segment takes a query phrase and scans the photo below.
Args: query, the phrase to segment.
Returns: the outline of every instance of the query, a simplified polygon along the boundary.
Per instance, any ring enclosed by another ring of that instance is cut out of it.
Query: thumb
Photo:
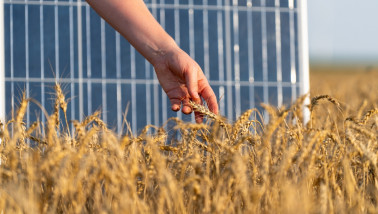
[[[198,103],[201,101],[198,93],[198,81],[197,72],[198,72],[197,68],[193,67],[190,71],[187,72],[186,77],[186,85],[188,89],[189,94],[193,101],[197,103]]]

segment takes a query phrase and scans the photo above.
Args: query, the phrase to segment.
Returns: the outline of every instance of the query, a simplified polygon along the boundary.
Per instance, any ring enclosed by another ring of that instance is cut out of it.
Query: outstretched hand
[[[171,109],[178,112],[181,108],[184,114],[191,114],[192,109],[189,103],[190,100],[198,104],[203,104],[201,97],[207,103],[209,110],[218,115],[218,106],[216,97],[200,67],[189,55],[179,48],[177,48],[161,54],[160,60],[154,63],[154,67],[159,81],[163,89],[166,93],[171,103]],[[195,118],[197,123],[201,123],[203,119],[203,115],[195,111]]]

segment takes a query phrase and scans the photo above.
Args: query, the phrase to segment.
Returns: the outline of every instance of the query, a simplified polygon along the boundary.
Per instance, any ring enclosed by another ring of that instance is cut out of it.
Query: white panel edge
[[[309,56],[308,33],[308,13],[307,0],[297,0],[298,4],[298,32],[299,54],[299,58],[300,80],[300,95],[309,94],[310,90],[309,67]],[[304,123],[308,122],[310,118],[310,113],[308,108],[304,108],[303,115]],[[308,105],[310,102],[309,96],[304,100],[304,105]]]

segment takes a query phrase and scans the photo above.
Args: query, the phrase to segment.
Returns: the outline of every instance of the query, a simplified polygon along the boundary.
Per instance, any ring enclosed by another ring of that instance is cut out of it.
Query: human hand
[[[189,103],[190,100],[198,104],[202,104],[201,96],[207,104],[210,111],[218,115],[218,106],[216,97],[200,67],[192,58],[178,47],[169,51],[160,53],[161,57],[153,64],[158,79],[163,89],[166,93],[171,103],[171,109],[174,111],[179,111],[182,105],[182,112],[185,114],[191,114],[192,109]],[[201,123],[203,120],[203,115],[195,111],[195,118],[197,123]]]
[[[129,1],[107,0],[98,1],[92,0],[86,0],[96,11],[100,15],[128,40],[147,60],[153,64],[159,81],[163,89],[169,97],[173,111],[179,111],[182,105],[182,112],[186,114],[190,114],[192,109],[189,103],[190,100],[198,104],[202,104],[201,96],[206,101],[210,110],[217,115],[218,111],[218,105],[215,95],[202,71],[200,67],[194,60],[178,47],[173,39],[159,24],[154,18],[142,0]],[[197,123],[202,121],[202,115],[195,113]]]

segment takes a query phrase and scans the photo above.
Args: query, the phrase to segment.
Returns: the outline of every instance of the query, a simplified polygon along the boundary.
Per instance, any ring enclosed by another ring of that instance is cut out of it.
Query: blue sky
[[[310,59],[313,63],[315,61],[332,62],[345,62],[370,63],[374,62],[378,65],[378,0],[308,0],[309,41]]]

